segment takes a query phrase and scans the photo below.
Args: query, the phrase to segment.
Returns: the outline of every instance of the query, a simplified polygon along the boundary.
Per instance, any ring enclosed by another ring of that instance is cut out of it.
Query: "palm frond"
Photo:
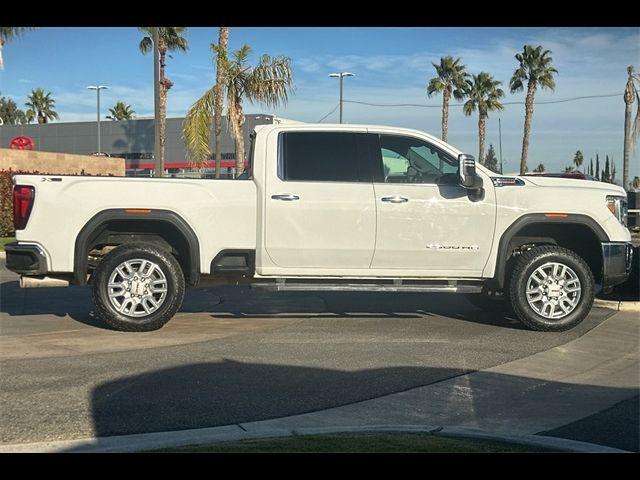
[[[444,84],[440,79],[441,78],[432,78],[429,82],[427,88],[427,93],[429,97],[430,97],[436,93],[440,93],[441,92],[445,89],[445,85]]]
[[[191,107],[187,113],[183,126],[183,139],[190,157],[195,163],[201,163],[207,160],[210,155],[210,151],[209,142],[210,138],[214,112],[215,92],[214,86],[203,94]]]
[[[144,37],[143,37],[139,44],[139,49],[142,54],[146,54],[153,50],[153,41],[151,37],[146,36]]]
[[[245,94],[250,101],[259,103],[265,106],[275,108],[282,104],[286,104],[288,100],[288,92],[294,88],[290,60],[286,57],[277,57],[273,58],[267,55],[263,55],[259,63],[247,77]]]

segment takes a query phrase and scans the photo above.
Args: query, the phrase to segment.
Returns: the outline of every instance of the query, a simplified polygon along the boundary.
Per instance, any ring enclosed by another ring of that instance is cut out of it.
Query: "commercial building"
[[[155,167],[154,156],[155,128],[153,119],[134,119],[122,121],[105,120],[100,122],[101,150],[110,156],[125,158],[128,176],[149,176]],[[17,137],[27,137],[32,140],[35,150],[64,153],[83,154],[95,154],[98,148],[97,131],[97,121],[91,122],[57,122],[44,124],[10,125],[0,126],[0,148],[9,148],[11,141]],[[168,174],[180,175],[189,174],[191,165],[182,137],[182,128],[185,117],[180,118],[168,118],[166,122],[165,167]],[[230,134],[225,116],[222,120],[223,127],[221,143],[223,174],[227,174],[235,165],[235,143]],[[273,116],[261,114],[246,115],[244,136],[247,153],[249,149],[249,134],[256,125],[273,123]],[[212,176],[214,164],[211,160],[198,175]],[[214,144],[214,135],[212,131],[211,140],[212,149]]]

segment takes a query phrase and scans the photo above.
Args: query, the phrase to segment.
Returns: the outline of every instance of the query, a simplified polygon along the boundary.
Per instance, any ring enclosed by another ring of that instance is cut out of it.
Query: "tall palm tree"
[[[106,116],[107,119],[110,119],[115,121],[120,120],[128,120],[134,117],[135,112],[131,106],[122,101],[117,101],[114,107],[109,109],[111,115]]]
[[[479,130],[479,162],[484,165],[484,148],[485,140],[486,120],[489,111],[503,110],[503,106],[499,99],[504,98],[504,91],[498,86],[502,83],[496,80],[487,72],[481,72],[477,75],[472,75],[472,80],[467,80],[466,94],[469,99],[463,106],[463,111],[465,115],[470,116],[473,112],[477,110],[479,114],[478,128]]]
[[[139,30],[147,34],[140,42],[139,48],[143,55],[153,51],[153,28],[157,28],[158,32],[158,45],[160,69],[159,81],[160,85],[159,126],[160,148],[159,157],[164,160],[166,123],[166,110],[167,96],[169,89],[173,86],[173,82],[165,76],[166,59],[168,52],[182,51],[183,52],[187,51],[189,47],[187,39],[181,35],[186,31],[186,27],[139,27]]]
[[[543,50],[541,46],[533,47],[530,45],[525,45],[521,53],[517,53],[515,57],[520,64],[513,74],[509,83],[510,88],[512,93],[518,92],[524,89],[525,81],[527,84],[527,96],[525,102],[524,127],[524,134],[522,140],[522,155],[520,158],[520,175],[524,175],[527,170],[527,158],[529,151],[529,138],[531,131],[531,121],[533,118],[533,103],[538,87],[553,91],[557,87],[553,75],[559,72],[551,66],[552,59],[550,50]]]
[[[465,96],[466,79],[470,76],[465,70],[466,67],[460,63],[460,58],[455,59],[449,55],[440,58],[440,65],[432,63],[438,75],[429,81],[427,88],[427,93],[429,97],[436,93],[443,93],[442,118],[442,140],[447,142],[448,132],[449,101],[452,94],[456,100],[461,101]]]
[[[624,94],[625,109],[624,132],[623,174],[623,188],[628,189],[629,169],[629,157],[635,148],[640,132],[640,96],[634,82],[640,82],[640,75],[634,72],[634,65],[629,65],[627,69],[628,77]],[[632,128],[631,122],[632,104],[637,101],[637,109]]]
[[[32,91],[31,95],[27,97],[28,101],[24,105],[29,109],[25,112],[28,122],[37,117],[38,124],[44,124],[51,120],[60,118],[55,110],[55,101],[51,96],[51,92],[46,94],[42,88],[38,88]]]
[[[226,71],[225,70],[225,60],[228,56],[228,49],[229,27],[219,27],[219,35],[218,44],[212,47],[217,56],[216,61],[216,78],[214,106],[215,149],[215,178],[220,178],[221,168],[221,151],[222,113],[224,104],[225,82]]]
[[[223,58],[225,73],[225,88],[227,100],[227,116],[232,136],[236,146],[236,166],[238,173],[242,170],[244,163],[244,138],[243,131],[245,119],[242,102],[245,98],[252,103],[275,108],[288,101],[288,93],[294,89],[292,69],[289,58],[284,56],[272,57],[265,54],[254,68],[247,65],[251,50],[246,44],[233,53],[233,59]],[[205,161],[210,154],[209,141],[215,105],[215,85],[203,94],[188,111],[183,128],[183,135],[187,147],[195,163]]]
[[[523,90],[525,81],[527,84],[527,92],[525,104],[525,115],[523,141],[520,168],[520,174],[523,175],[527,170],[527,162],[530,133],[532,118],[534,107],[534,99],[536,91],[539,85],[543,89],[548,89],[552,92],[555,88],[555,81],[552,75],[558,73],[556,69],[552,67],[552,59],[550,50],[543,50],[542,46],[533,47],[529,45],[524,45],[523,52],[515,55],[519,63],[519,67],[515,70],[510,82],[510,91],[513,93]]]
[[[4,70],[3,56],[2,54],[4,45],[9,41],[30,30],[34,30],[34,27],[0,27],[0,70]]]
[[[574,156],[573,162],[576,166],[576,170],[579,170],[580,166],[582,165],[584,161],[584,157],[582,152],[579,150],[577,150]]]

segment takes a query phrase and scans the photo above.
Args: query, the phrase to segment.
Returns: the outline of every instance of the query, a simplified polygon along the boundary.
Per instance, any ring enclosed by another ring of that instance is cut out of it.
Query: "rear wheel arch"
[[[172,253],[178,258],[188,285],[193,286],[198,284],[200,277],[200,254],[198,238],[193,230],[181,216],[174,212],[167,210],[152,210],[147,213],[129,213],[124,209],[109,209],[98,213],[87,222],[77,235],[74,247],[74,283],[81,285],[86,284],[89,267],[88,257],[90,250],[101,244],[121,245],[126,243],[139,242],[151,243]]]

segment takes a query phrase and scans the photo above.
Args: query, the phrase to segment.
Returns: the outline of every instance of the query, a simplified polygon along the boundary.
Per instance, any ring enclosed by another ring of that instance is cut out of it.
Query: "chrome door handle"
[[[277,200],[288,201],[292,201],[299,200],[300,196],[293,194],[288,193],[284,194],[275,194],[271,196],[272,199]]]
[[[383,197],[382,196],[381,201],[391,203],[403,203],[408,202],[408,198],[398,195],[394,195],[396,196]]]

